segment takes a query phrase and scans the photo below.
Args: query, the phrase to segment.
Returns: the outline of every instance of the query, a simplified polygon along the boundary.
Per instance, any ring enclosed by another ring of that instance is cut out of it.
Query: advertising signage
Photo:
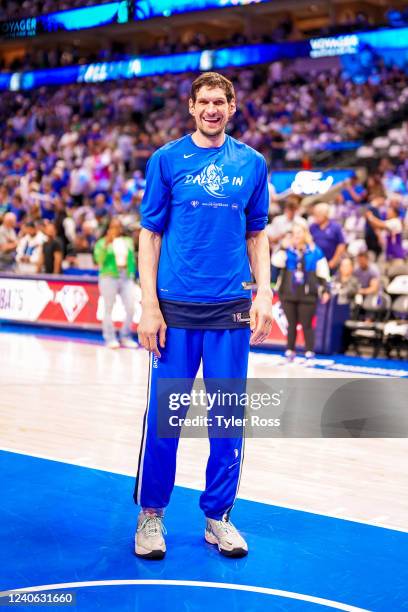
[[[126,79],[169,73],[193,72],[215,70],[226,68],[270,63],[275,61],[307,57],[316,58],[336,55],[340,57],[344,69],[348,71],[351,78],[366,80],[371,64],[369,60],[371,56],[381,55],[385,60],[399,61],[405,66],[408,60],[408,28],[402,28],[397,31],[389,30],[361,33],[357,35],[344,36],[271,44],[248,45],[211,50],[196,51],[166,56],[135,56],[119,61],[67,66],[62,68],[38,70],[21,73],[0,73],[0,90],[9,89],[15,91],[31,89],[47,85],[60,85],[76,83],[96,83],[113,80]]]
[[[42,34],[69,31],[75,31],[99,27],[108,25],[126,23],[132,19],[134,5],[133,0],[122,0],[99,5],[91,6],[56,12],[35,17],[31,17],[20,19],[16,19],[0,22],[0,36],[4,39],[16,39],[31,38],[37,35]]]

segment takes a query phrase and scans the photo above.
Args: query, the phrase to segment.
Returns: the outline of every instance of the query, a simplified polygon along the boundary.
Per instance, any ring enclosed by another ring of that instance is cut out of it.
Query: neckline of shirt
[[[222,145],[218,147],[202,147],[196,144],[193,139],[191,134],[188,135],[191,145],[195,148],[201,151],[221,151],[226,145],[227,141],[229,137],[228,134],[225,134],[225,139]]]

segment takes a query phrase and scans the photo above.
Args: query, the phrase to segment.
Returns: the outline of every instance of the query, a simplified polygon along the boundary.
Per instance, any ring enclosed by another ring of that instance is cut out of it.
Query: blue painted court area
[[[133,555],[133,536],[136,514],[132,499],[133,478],[24,455],[0,451],[0,466],[2,477],[0,509],[0,539],[1,543],[0,590],[27,587],[74,583],[69,589],[76,592],[76,610],[161,611],[179,610],[191,612],[202,610],[251,612],[261,610],[304,611],[337,609],[350,610],[359,608],[379,612],[395,612],[408,609],[408,534],[404,533],[238,499],[232,517],[247,539],[250,547],[249,557],[237,560],[222,558],[214,547],[205,543],[203,537],[204,520],[198,507],[199,492],[177,487],[166,517],[168,552],[164,562],[141,561]],[[273,482],[273,475],[268,475],[268,483]]]

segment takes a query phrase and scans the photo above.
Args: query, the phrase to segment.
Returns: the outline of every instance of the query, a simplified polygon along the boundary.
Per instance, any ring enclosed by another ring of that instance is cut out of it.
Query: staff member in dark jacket
[[[294,225],[291,233],[280,249],[272,257],[272,264],[281,270],[277,285],[278,292],[288,323],[287,349],[285,355],[290,360],[294,360],[297,328],[298,322],[302,325],[305,341],[306,351],[305,356],[308,360],[314,357],[314,331],[312,327],[312,323],[320,293],[322,293],[322,302],[327,302],[330,297],[328,290],[328,282],[330,278],[330,270],[326,259],[321,249],[315,245],[308,229],[300,225]]]
[[[47,237],[47,241],[43,244],[39,258],[37,268],[39,273],[43,271],[48,274],[61,274],[63,257],[63,245],[59,238],[57,238],[56,225],[52,222],[48,222],[44,228],[44,232]]]

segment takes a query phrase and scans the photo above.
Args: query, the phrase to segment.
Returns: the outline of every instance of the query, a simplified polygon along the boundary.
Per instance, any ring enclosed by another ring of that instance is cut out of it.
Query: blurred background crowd
[[[128,82],[68,86],[57,89],[44,88],[30,92],[3,93],[0,109],[1,132],[0,171],[0,218],[11,212],[19,244],[0,259],[0,268],[26,269],[27,235],[36,231],[43,241],[45,223],[54,223],[57,237],[62,242],[64,266],[90,267],[90,259],[78,256],[91,253],[96,241],[104,232],[111,217],[119,217],[126,228],[137,236],[139,225],[139,206],[143,193],[146,164],[153,151],[167,142],[194,130],[187,103],[192,74],[151,77]],[[271,191],[273,195],[273,173],[285,167],[313,168],[315,155],[334,144],[359,139],[380,120],[384,120],[408,100],[407,76],[400,68],[380,66],[374,78],[364,83],[354,83],[339,72],[322,72],[311,75],[308,83],[303,75],[292,74],[280,65],[265,67],[224,71],[236,86],[238,110],[229,127],[229,133],[263,153],[271,171]],[[408,123],[403,123],[400,128],[402,135],[394,157],[382,156],[376,164],[331,194],[329,216],[341,224],[348,244],[368,236],[370,249],[378,256],[385,250],[379,227],[373,229],[365,214],[369,208],[383,221],[396,208],[401,222],[400,234],[405,232],[408,185]],[[281,212],[284,201],[276,194],[271,197],[271,220]],[[308,218],[312,215],[312,206],[302,205],[301,214]],[[373,231],[378,238],[373,251]]]
[[[306,225],[329,263],[333,283],[345,299],[377,292],[392,278],[392,266],[406,266],[408,250],[408,121],[408,89],[407,62],[385,61],[383,57],[364,52],[357,73],[352,62],[341,63],[337,59],[298,61],[294,59],[221,71],[235,83],[238,110],[228,126],[228,134],[259,150],[266,158],[270,174],[270,203],[268,233],[272,255],[289,236],[294,222]],[[0,272],[97,274],[93,253],[98,240],[105,235],[113,218],[118,220],[137,251],[140,222],[139,209],[145,185],[146,164],[154,151],[170,140],[176,139],[195,129],[187,106],[193,72],[98,83],[91,83],[2,92],[0,104]],[[137,38],[137,49],[159,55],[215,48],[226,45],[297,40],[310,35],[299,22],[300,12],[280,12],[269,29],[232,27],[229,31],[214,27],[214,21],[203,22],[202,30],[181,25],[176,36],[165,25]],[[66,46],[53,43],[27,46],[20,53],[0,53],[2,69],[19,70],[125,58],[135,47],[128,35],[119,42],[110,36],[104,44],[91,38],[85,48],[72,40]],[[274,176],[284,170],[308,171],[352,167],[351,178],[318,195],[276,191]],[[48,2],[28,1],[22,2],[0,2],[0,19],[93,4],[73,1]],[[386,10],[377,16],[377,22],[358,8],[325,25],[316,18],[310,32],[323,34],[335,28],[377,27],[386,17]]]

